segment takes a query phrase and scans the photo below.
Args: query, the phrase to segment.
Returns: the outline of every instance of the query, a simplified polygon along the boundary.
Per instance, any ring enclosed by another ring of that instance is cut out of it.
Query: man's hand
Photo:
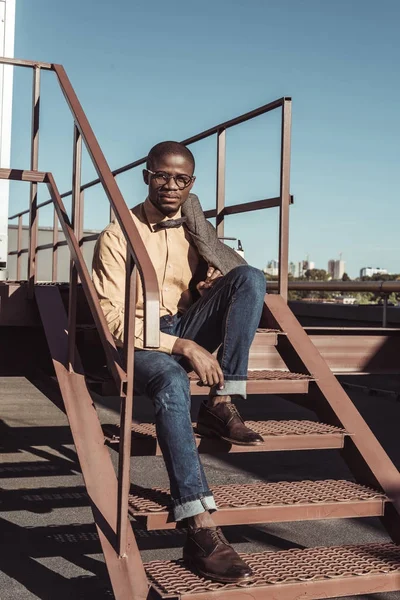
[[[196,287],[198,292],[201,296],[209,289],[213,286],[215,282],[218,278],[222,277],[222,273],[216,268],[210,265],[208,268],[206,280],[198,283]]]
[[[186,357],[204,385],[208,385],[210,386],[217,385],[219,389],[224,389],[224,376],[218,362],[214,356],[202,347],[193,341],[181,338],[178,338],[173,346],[172,353],[182,355]]]

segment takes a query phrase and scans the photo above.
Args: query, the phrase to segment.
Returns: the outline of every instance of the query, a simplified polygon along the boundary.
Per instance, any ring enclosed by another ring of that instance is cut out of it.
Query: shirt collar
[[[143,208],[147,221],[152,232],[155,232],[154,226],[159,223],[163,221],[169,220],[169,218],[161,213],[152,203],[148,197],[143,204]],[[177,212],[173,218],[181,218],[181,210],[180,206]]]

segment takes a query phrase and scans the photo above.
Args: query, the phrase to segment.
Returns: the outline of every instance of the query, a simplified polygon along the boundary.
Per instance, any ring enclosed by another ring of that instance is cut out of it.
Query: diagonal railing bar
[[[220,214],[224,216],[265,209],[267,208],[278,207],[280,206],[280,197],[273,197],[275,198],[264,199],[250,202],[246,203],[242,203],[233,205],[225,206],[220,213]],[[206,218],[215,218],[217,215],[217,209],[211,209],[203,211]],[[294,198],[291,194],[289,203],[292,204],[294,203]]]
[[[145,315],[144,329],[145,347],[159,348],[159,290],[156,272],[134,222],[130,211],[127,206],[84,112],[66,73],[62,65],[53,65],[62,91],[73,115],[76,126],[85,144],[116,217],[126,239],[128,248],[132,255],[141,277],[143,286]]]
[[[138,233],[137,229],[127,206],[87,118],[65,71],[61,65],[1,57],[0,64],[30,67],[34,69],[34,75],[32,133],[32,170],[37,171],[38,125],[38,115],[39,99],[38,86],[41,68],[53,70],[56,74],[62,92],[74,118],[74,122],[84,142],[105,192],[110,202],[113,211],[120,225],[127,242],[127,246],[137,267],[142,280],[144,299],[144,336],[145,346],[153,348],[159,348],[159,289],[155,270],[150,260],[144,244]],[[30,226],[29,278],[32,286],[35,280],[34,255],[34,249],[37,245],[35,237],[37,222],[37,212],[38,206],[34,192],[36,183],[34,179],[31,184]]]
[[[103,312],[100,306],[96,292],[85,262],[80,249],[79,244],[67,214],[52,174],[48,172],[47,179],[47,186],[54,203],[58,219],[60,223],[84,291],[94,320],[103,346],[109,368],[119,391],[120,395],[124,395],[124,385],[126,381],[126,373],[121,364],[121,359],[112,336],[107,325]]]
[[[73,260],[75,265],[94,320],[97,327],[106,357],[108,366],[121,395],[125,395],[124,388],[127,378],[126,373],[121,364],[121,359],[112,336],[106,323],[104,315],[99,303],[97,295],[81,251],[78,240],[75,234],[53,177],[51,173],[45,173],[42,181],[46,183],[53,202],[58,219],[65,237],[65,241],[59,242],[59,245],[68,245]],[[7,169],[0,169],[0,178],[12,179]],[[36,173],[25,171],[26,181],[35,180]],[[27,173],[31,173],[30,179]]]
[[[290,369],[292,366],[291,361],[296,360],[296,368],[299,369],[299,363],[290,353],[291,348],[304,366],[304,370],[314,378],[314,385],[320,391],[321,397],[325,399],[342,427],[351,434],[348,444],[354,446],[362,460],[368,467],[377,484],[381,487],[391,500],[398,513],[397,517],[400,524],[400,473],[376,438],[371,430],[311,340],[281,296],[273,294],[266,294],[265,303],[273,318],[276,325],[284,331],[285,335],[278,345],[278,351]]]
[[[291,98],[282,98],[274,102],[266,104],[259,108],[221,124],[213,127],[199,134],[192,136],[181,141],[182,145],[189,145],[216,134],[222,129],[226,129],[242,123],[280,107],[286,99],[287,102]],[[112,175],[115,177],[146,163],[147,155],[116,169],[111,171]],[[81,191],[86,190],[99,184],[102,181],[98,178],[81,185]],[[72,189],[61,194],[61,198],[69,197],[72,193]],[[30,211],[25,211],[22,213],[18,213],[10,217],[10,220],[22,214],[26,214]],[[51,199],[38,205],[39,208],[51,203]],[[272,206],[279,206],[278,204]],[[247,204],[246,202],[243,206]]]

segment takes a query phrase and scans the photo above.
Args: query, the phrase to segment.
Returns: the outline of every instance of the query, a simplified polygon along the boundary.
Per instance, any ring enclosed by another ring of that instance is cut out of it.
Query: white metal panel
[[[11,139],[12,102],[13,82],[13,67],[6,65],[0,65],[0,167],[7,169],[10,165]],[[0,0],[0,56],[14,57],[15,10],[15,0]],[[0,272],[7,262],[7,246],[9,191],[9,182],[0,179]]]

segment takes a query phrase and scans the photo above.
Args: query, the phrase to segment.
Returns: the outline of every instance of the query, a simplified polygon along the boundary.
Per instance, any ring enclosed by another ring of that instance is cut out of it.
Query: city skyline
[[[345,272],[351,279],[355,279],[359,277],[371,277],[376,274],[389,275],[396,274],[396,271],[392,272],[388,271],[386,268],[365,266],[359,268],[357,276],[352,276],[347,271],[345,267],[346,263],[342,258],[336,259],[330,259],[326,268],[318,266],[315,262],[310,260],[308,254],[306,260],[296,261],[291,260],[290,259],[288,273],[294,277],[304,276],[305,271],[309,269],[323,269],[334,280],[341,280]],[[272,276],[277,276],[279,272],[279,261],[275,259],[268,260],[263,270],[264,273]],[[342,253],[338,254],[341,258]]]

